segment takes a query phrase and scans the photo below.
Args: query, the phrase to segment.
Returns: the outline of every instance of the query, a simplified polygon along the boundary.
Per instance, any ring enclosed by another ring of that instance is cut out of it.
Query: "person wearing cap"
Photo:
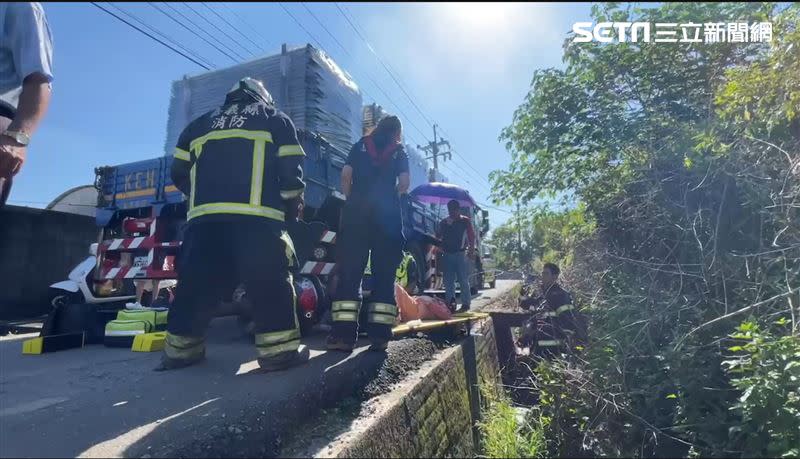
[[[290,268],[296,261],[293,245],[286,229],[286,221],[302,205],[305,186],[302,167],[305,154],[298,141],[296,129],[289,117],[277,109],[272,97],[260,81],[245,77],[235,84],[226,97],[224,104],[192,121],[179,136],[171,172],[173,182],[187,197],[187,220],[183,242],[177,264],[179,279],[174,301],[169,314],[166,343],[159,371],[183,367],[200,362],[205,356],[205,333],[219,301],[229,297],[239,283],[243,282],[253,307],[255,342],[260,367],[267,371],[281,370],[308,361],[310,351],[300,343],[300,334],[295,307],[295,293]]]

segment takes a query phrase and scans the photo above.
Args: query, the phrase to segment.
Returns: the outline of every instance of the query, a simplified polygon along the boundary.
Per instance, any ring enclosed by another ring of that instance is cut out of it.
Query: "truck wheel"
[[[492,280],[489,284],[490,289],[495,289],[496,287],[496,280]]]

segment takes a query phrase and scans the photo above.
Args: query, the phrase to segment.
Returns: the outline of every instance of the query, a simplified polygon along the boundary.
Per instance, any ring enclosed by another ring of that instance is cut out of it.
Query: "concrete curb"
[[[369,402],[370,416],[358,419],[351,425],[349,431],[335,438],[323,448],[307,452],[315,457],[473,457],[478,449],[479,438],[474,427],[480,416],[480,396],[478,388],[483,384],[496,384],[500,380],[498,359],[492,320],[488,318],[472,325],[471,335],[459,345],[440,352],[436,357],[408,376],[393,391],[375,398]],[[500,292],[486,307],[508,298],[514,291],[513,287]]]

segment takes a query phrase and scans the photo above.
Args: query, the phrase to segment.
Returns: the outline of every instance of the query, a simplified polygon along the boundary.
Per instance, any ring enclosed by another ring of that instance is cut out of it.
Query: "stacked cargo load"
[[[248,76],[261,80],[272,95],[278,107],[292,118],[297,128],[320,135],[337,148],[347,151],[360,136],[362,127],[361,118],[362,97],[356,83],[326,54],[310,45],[289,49],[284,45],[280,54],[256,59],[230,67],[185,77],[173,82],[165,145],[165,155],[171,155],[180,133],[189,122],[223,103],[225,95],[238,80]]]
[[[409,169],[411,182],[410,189],[413,189],[425,183],[429,183],[429,165],[421,151],[415,146],[405,143],[405,149],[409,157]],[[374,103],[363,107],[363,123],[362,134],[366,135],[376,126],[378,121],[383,117],[389,114],[379,105]],[[447,178],[440,173],[437,173],[437,181],[442,182],[446,182]],[[404,122],[404,130],[408,129],[409,123]],[[401,119],[401,123],[406,120]]]

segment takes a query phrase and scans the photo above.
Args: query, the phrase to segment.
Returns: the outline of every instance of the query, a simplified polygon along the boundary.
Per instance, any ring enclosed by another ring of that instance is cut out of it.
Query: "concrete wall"
[[[431,366],[428,372],[415,384],[399,389],[402,393],[393,395],[401,399],[387,401],[388,409],[373,423],[347,441],[332,454],[336,457],[474,457],[478,451],[477,440],[473,427],[478,420],[480,402],[478,389],[480,385],[495,387],[499,380],[499,370],[492,321],[488,319],[477,326],[473,333],[474,345],[468,342],[444,352]]]
[[[97,239],[97,229],[93,218],[84,216],[47,210],[6,205],[0,212],[0,320],[35,317],[49,312],[49,285],[67,278],[69,272],[88,255],[89,245]]]

